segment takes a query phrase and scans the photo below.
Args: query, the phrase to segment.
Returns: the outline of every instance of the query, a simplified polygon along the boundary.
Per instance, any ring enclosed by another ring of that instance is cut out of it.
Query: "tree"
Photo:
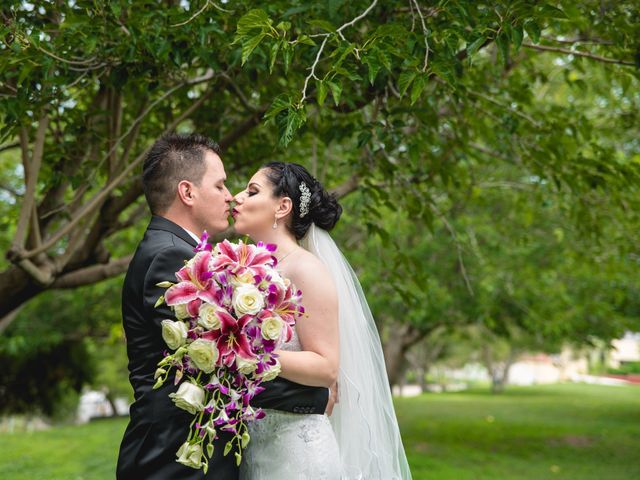
[[[220,140],[228,170],[241,179],[267,158],[308,159],[305,163],[341,195],[359,189],[371,207],[361,221],[377,232],[376,206],[389,205],[407,210],[417,221],[434,222],[433,199],[473,189],[472,163],[481,158],[490,165],[513,164],[524,175],[533,175],[572,195],[574,210],[587,219],[590,205],[605,193],[618,205],[620,192],[638,189],[638,162],[634,160],[635,136],[628,126],[637,125],[638,91],[636,2],[499,2],[441,1],[427,7],[419,2],[337,1],[322,3],[275,1],[266,6],[247,1],[222,6],[212,1],[176,2],[58,1],[37,5],[14,0],[1,7],[0,83],[2,198],[7,260],[0,265],[0,329],[6,328],[22,305],[43,292],[91,284],[122,273],[130,260],[129,236],[149,214],[141,198],[140,165],[151,142],[164,131],[196,129]],[[579,109],[583,90],[611,107],[605,114]],[[571,103],[559,98],[569,92],[576,97]]]
[[[122,278],[115,278],[97,284],[60,292],[45,292],[24,306],[18,315],[25,321],[18,321],[11,324],[0,339],[0,358],[5,366],[0,374],[0,413],[37,412],[52,415],[71,398],[76,397],[87,384],[105,390],[110,401],[117,396],[131,397],[132,393],[128,380],[119,302]]]

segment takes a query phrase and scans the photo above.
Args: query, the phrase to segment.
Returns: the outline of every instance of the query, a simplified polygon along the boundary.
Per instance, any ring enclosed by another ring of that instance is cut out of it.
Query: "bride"
[[[331,417],[304,412],[294,413],[266,410],[266,418],[249,425],[251,440],[245,451],[239,478],[247,480],[280,479],[411,479],[394,411],[379,338],[372,316],[356,276],[327,232],[336,224],[342,211],[341,206],[304,167],[293,163],[272,162],[264,166],[250,180],[245,190],[236,195],[233,213],[236,232],[250,236],[253,240],[277,245],[278,270],[302,291],[306,313],[296,324],[294,338],[279,352],[283,378],[305,385],[329,387],[337,381],[340,397]]]

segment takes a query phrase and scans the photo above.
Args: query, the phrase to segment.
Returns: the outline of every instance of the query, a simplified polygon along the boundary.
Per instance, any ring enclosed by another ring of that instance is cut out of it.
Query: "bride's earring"
[[[272,228],[275,229],[277,229],[277,216],[275,216],[274,221]]]

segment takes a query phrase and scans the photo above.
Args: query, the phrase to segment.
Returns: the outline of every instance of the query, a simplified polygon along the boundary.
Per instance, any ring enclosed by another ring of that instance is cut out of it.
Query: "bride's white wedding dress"
[[[338,292],[340,342],[339,399],[330,418],[324,415],[309,415],[267,410],[266,417],[250,425],[251,440],[243,456],[240,472],[241,480],[335,479],[348,480],[410,480],[411,476],[401,439],[393,405],[379,336],[365,297],[355,274],[328,233],[312,224],[307,235],[301,242],[302,246],[317,256],[329,270]],[[300,344],[296,336],[285,348],[300,351]]]
[[[240,480],[337,480],[341,478],[340,455],[333,429],[326,415],[289,413],[265,408],[266,416],[261,420],[249,423],[250,443],[244,451],[240,471]],[[300,344],[294,329],[293,339],[284,346],[282,350],[301,351]]]

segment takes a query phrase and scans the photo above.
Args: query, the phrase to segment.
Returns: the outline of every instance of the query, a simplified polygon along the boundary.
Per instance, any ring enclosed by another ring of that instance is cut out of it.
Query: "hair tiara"
[[[305,182],[300,182],[299,189],[301,193],[300,200],[300,212],[299,217],[304,218],[309,212],[309,206],[311,198],[311,193]]]

